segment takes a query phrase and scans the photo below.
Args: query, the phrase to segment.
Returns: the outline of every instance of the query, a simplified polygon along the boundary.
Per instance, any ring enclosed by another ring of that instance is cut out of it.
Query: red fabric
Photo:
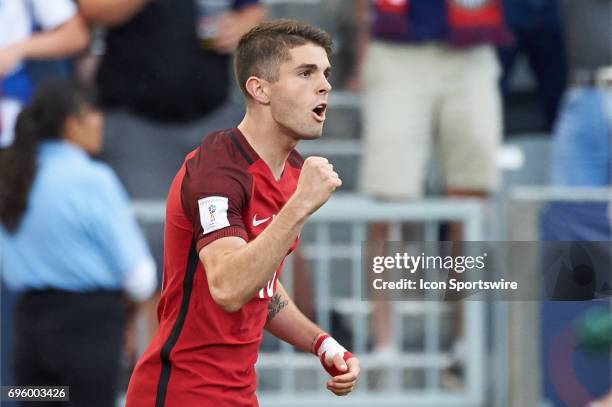
[[[384,12],[391,13],[399,13],[404,14],[409,6],[409,0],[376,0],[375,6],[380,10]]]
[[[346,373],[346,371],[343,372],[337,369],[334,365],[328,366],[325,362],[325,358],[326,352],[323,352],[319,358],[321,363],[323,367],[330,375],[334,377]],[[311,350],[313,354],[317,355],[320,348],[322,344],[326,339],[332,337],[328,334],[321,334],[317,339],[313,345],[312,350]],[[345,362],[353,356],[351,352],[345,350],[343,357],[343,359]]]
[[[320,360],[321,364],[330,376],[334,377],[337,376],[347,373],[348,369],[347,371],[341,371],[336,368],[335,365],[329,366],[325,363],[325,355],[326,351],[321,355]],[[353,357],[352,353],[348,351],[346,351],[343,356],[343,360],[346,362],[351,358]]]
[[[456,47],[471,46],[487,43],[498,45],[507,45],[513,41],[512,36],[505,24],[501,0],[482,0],[482,4],[475,2],[471,7],[466,0],[445,0],[448,30],[448,42]],[[379,38],[392,41],[411,41],[412,37],[408,16],[410,12],[411,2],[407,0],[376,0],[374,6],[377,13],[373,23],[372,31]]]
[[[163,398],[165,407],[252,407],[257,406],[255,365],[267,314],[267,306],[276,286],[280,266],[271,282],[237,312],[228,314],[213,301],[209,290],[205,270],[199,259],[193,259],[192,243],[196,240],[199,246],[213,241],[208,236],[220,237],[232,235],[255,239],[271,222],[254,226],[252,221],[254,214],[260,219],[277,214],[296,189],[300,168],[289,163],[302,165],[298,153],[293,153],[280,180],[276,181],[267,166],[254,152],[240,133],[235,130],[234,139],[226,132],[220,132],[207,137],[198,150],[190,154],[172,183],[167,201],[164,252],[164,281],[158,309],[159,330],[135,367],[126,395],[126,407],[155,407],[157,398]],[[210,194],[229,197],[229,227],[203,236],[198,216],[197,200]],[[197,264],[192,284],[188,283],[188,264]],[[176,337],[178,323],[186,304],[184,322]],[[165,387],[165,397],[159,397],[159,387]],[[163,362],[166,353],[170,363]],[[169,365],[169,375],[163,376]]]
[[[448,19],[450,27],[454,30],[469,27],[498,26],[503,24],[502,8],[499,0],[486,0],[482,7],[478,7],[470,8],[462,6],[457,0],[447,0]]]
[[[330,335],[326,334],[320,334],[319,336],[313,345],[313,347],[311,351],[314,355],[317,355],[320,347],[324,340],[330,337]]]
[[[450,29],[450,41],[455,44],[462,45],[470,45],[478,42],[483,38],[488,38],[490,42],[499,45],[506,45],[512,43],[513,39],[511,34],[507,29],[504,21],[501,0],[486,0],[482,6],[478,7],[468,7],[462,6],[460,0],[446,0],[447,4],[447,16]]]

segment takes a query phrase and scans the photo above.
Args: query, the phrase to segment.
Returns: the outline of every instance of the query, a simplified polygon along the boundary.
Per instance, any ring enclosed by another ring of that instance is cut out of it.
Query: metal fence
[[[261,405],[266,407],[331,406],[467,406],[483,406],[486,384],[484,371],[487,348],[485,344],[485,304],[479,301],[463,302],[463,330],[465,337],[464,385],[459,391],[443,389],[440,383],[441,372],[451,364],[450,349],[441,347],[441,335],[449,316],[449,305],[432,301],[390,302],[393,340],[399,352],[392,360],[371,353],[369,345],[372,335],[368,325],[371,303],[362,299],[362,244],[366,239],[368,222],[388,222],[397,237],[400,222],[422,223],[426,240],[437,240],[440,223],[452,221],[462,223],[463,240],[478,241],[483,239],[482,201],[473,200],[432,199],[407,203],[383,203],[352,195],[337,195],[312,216],[301,237],[304,256],[312,263],[317,321],[325,331],[331,328],[332,311],[338,314],[348,323],[347,328],[352,334],[351,350],[360,357],[362,370],[360,382],[354,394],[348,398],[333,397],[325,388],[327,377],[316,358],[296,351],[283,342],[272,350],[262,350],[257,366],[259,379],[258,392]],[[135,202],[135,210],[143,223],[163,221],[163,202]],[[419,327],[417,335],[424,339],[416,349],[402,349],[402,339],[409,319],[412,327]],[[293,278],[291,267],[286,267],[282,275],[283,284],[290,290]],[[382,377],[385,385],[382,389],[367,377]],[[344,263],[343,272],[335,266]]]

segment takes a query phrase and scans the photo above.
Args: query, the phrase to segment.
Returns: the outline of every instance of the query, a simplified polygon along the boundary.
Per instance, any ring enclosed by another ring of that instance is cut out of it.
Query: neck
[[[281,177],[287,158],[297,144],[297,140],[291,136],[290,132],[278,125],[269,115],[262,112],[253,112],[253,110],[247,108],[247,112],[238,127],[249,143],[259,156],[268,166],[276,179]]]
[[[86,149],[81,138],[77,137],[72,133],[64,133],[63,137],[56,141],[62,141],[67,143],[73,147],[77,148],[86,152]]]

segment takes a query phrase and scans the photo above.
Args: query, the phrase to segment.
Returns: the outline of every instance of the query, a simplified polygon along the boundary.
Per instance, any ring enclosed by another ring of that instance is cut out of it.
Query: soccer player
[[[278,280],[284,259],[296,246],[301,229],[311,214],[325,203],[342,182],[330,163],[322,157],[312,157],[303,161],[294,148],[300,140],[313,140],[321,136],[331,86],[329,82],[331,39],[324,31],[297,21],[279,20],[260,24],[241,38],[235,57],[235,75],[246,100],[246,114],[237,128],[219,131],[207,136],[200,146],[188,155],[171,186],[166,209],[164,279],[158,308],[159,330],[135,367],[127,392],[126,407],[220,406],[247,407],[257,406],[255,364],[264,329],[301,350],[315,353],[332,376],[326,387],[336,395],[347,395],[352,391],[359,373],[359,361],[299,311]]]

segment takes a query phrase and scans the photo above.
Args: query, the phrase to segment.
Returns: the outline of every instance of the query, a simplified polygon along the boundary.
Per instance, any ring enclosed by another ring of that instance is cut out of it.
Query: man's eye
[[[311,74],[311,72],[309,71],[305,71],[301,73],[300,72],[300,76],[305,77],[309,77]]]

